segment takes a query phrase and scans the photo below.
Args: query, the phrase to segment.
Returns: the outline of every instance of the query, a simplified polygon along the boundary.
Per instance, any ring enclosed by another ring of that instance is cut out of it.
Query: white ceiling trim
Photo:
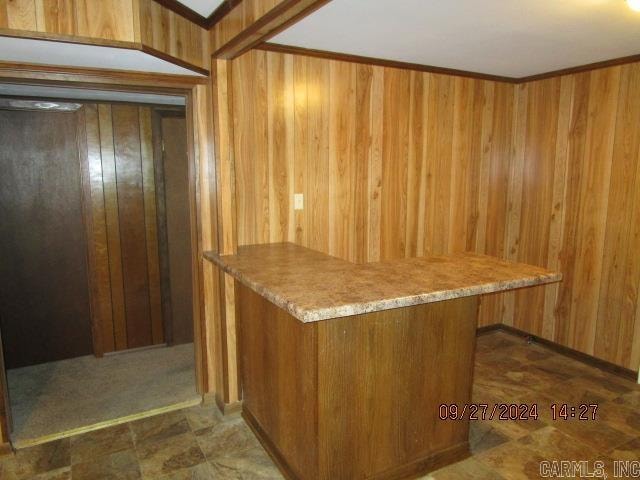
[[[640,54],[640,13],[632,11],[623,0],[342,0],[334,0],[274,37],[270,42],[299,47],[508,77],[519,78],[633,55]]]

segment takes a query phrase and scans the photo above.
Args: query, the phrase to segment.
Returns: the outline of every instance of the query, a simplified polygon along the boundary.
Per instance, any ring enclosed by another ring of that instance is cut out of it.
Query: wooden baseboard
[[[419,478],[430,472],[434,471],[445,466],[465,459],[470,456],[469,445],[467,441],[447,449],[390,470],[371,476],[366,480],[389,480],[412,479]],[[302,478],[295,473],[279,450],[269,438],[250,411],[243,409],[242,416],[269,455],[287,480],[299,480]]]
[[[468,442],[464,442],[421,459],[416,460],[410,463],[391,470],[386,471],[368,478],[368,480],[389,480],[412,479],[422,478],[426,474],[437,470],[451,464],[461,461],[471,456]]]
[[[494,324],[488,325],[486,326],[478,327],[476,331],[476,335],[478,336],[482,336],[502,329],[503,324],[499,324]]]
[[[477,336],[485,335],[497,331],[501,331],[516,336],[529,339],[533,342],[541,345],[555,352],[571,358],[590,366],[632,381],[635,383],[638,381],[638,373],[632,370],[598,358],[588,354],[575,350],[560,344],[529,333],[514,327],[502,324],[494,324],[477,328]]]

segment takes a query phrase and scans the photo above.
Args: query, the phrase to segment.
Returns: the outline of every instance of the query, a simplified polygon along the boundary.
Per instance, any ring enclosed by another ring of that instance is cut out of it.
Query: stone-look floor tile
[[[208,460],[213,460],[248,450],[260,446],[258,441],[243,420],[239,419],[234,421],[227,422],[223,422],[213,427],[207,428],[196,432],[198,442]]]
[[[193,432],[201,429],[214,426],[222,421],[221,415],[218,411],[217,407],[212,405],[204,406],[199,405],[184,410],[182,411],[186,418]]]
[[[70,441],[71,459],[72,464],[94,460],[98,457],[104,455],[114,453],[118,451],[132,449],[133,445],[132,435],[128,424],[122,424],[71,437]]]
[[[640,460],[640,437],[634,439],[619,446],[609,451],[607,456],[615,460],[623,460],[636,461]]]
[[[594,456],[597,452],[593,447],[562,432],[558,429],[551,426],[547,426],[517,441],[521,445],[537,452],[547,460],[588,460]]]
[[[463,461],[445,467],[422,477],[422,480],[504,480],[502,476],[487,466],[472,457]]]
[[[516,339],[516,342],[494,350],[486,354],[486,358],[493,359],[501,358],[515,360],[523,364],[528,365],[532,363],[542,361],[552,357],[553,353],[548,349],[534,343],[529,343],[524,339]]]
[[[614,400],[617,404],[622,404],[629,408],[636,410],[640,410],[640,391],[634,391],[624,394],[620,396]]]
[[[205,457],[193,433],[189,432],[184,434],[171,436],[160,440],[152,441],[146,441],[142,444],[136,446],[136,449],[142,473],[145,478],[155,479],[160,476],[182,469],[195,466],[205,462]]]
[[[71,480],[72,477],[71,472],[71,467],[65,467],[58,469],[54,470],[31,477],[30,480]]]
[[[213,478],[223,480],[280,480],[284,478],[266,452],[260,447],[250,449],[240,452],[235,452],[224,457],[220,457],[211,462],[216,476]]]
[[[609,391],[599,385],[596,380],[585,377],[575,377],[565,382],[551,386],[539,392],[539,397],[548,399],[548,402],[556,404],[567,404],[571,406],[577,406],[581,404],[600,404],[613,399],[620,395]],[[528,399],[532,396],[530,392]]]
[[[479,336],[477,340],[476,353],[477,357],[481,358],[484,354],[490,354],[500,349],[509,347],[515,345],[522,344],[520,339],[512,335],[497,331],[493,333]]]
[[[614,400],[610,402],[606,402],[598,406],[596,413],[596,422],[603,422],[620,431],[633,437],[640,435],[640,410],[632,408],[624,404],[621,404]]]
[[[133,434],[133,439],[137,446],[148,441],[156,441],[165,439],[169,437],[186,433],[191,430],[185,414],[181,410],[167,413],[146,418],[132,422],[129,425]]]
[[[481,452],[502,444],[510,440],[510,438],[493,428],[489,423],[481,421],[472,421],[470,425],[469,441],[471,453],[475,455]]]
[[[20,480],[32,477],[36,475],[70,466],[70,459],[69,438],[59,440],[36,446],[18,450],[15,454],[4,460],[2,464],[2,480]]]
[[[73,480],[135,480],[141,478],[138,460],[133,450],[126,450],[99,457],[94,460],[72,465],[71,470]]]
[[[210,463],[206,462],[193,467],[179,470],[157,478],[156,480],[217,480],[220,478],[216,473],[214,468]]]
[[[597,369],[577,360],[560,354],[555,353],[549,350],[550,356],[546,358],[535,361],[534,364],[538,367],[546,370],[557,371],[568,377],[583,376],[587,375],[590,376],[599,374],[600,370]]]
[[[633,438],[633,435],[626,434],[597,417],[596,420],[582,420],[576,419],[562,420],[556,421],[556,428],[566,434],[588,445],[597,452],[604,452],[611,448],[625,443]]]
[[[539,478],[540,474],[540,462],[547,460],[535,450],[522,445],[519,441],[511,441],[502,445],[484,452],[474,457],[473,458],[506,479],[511,480],[528,480]]]

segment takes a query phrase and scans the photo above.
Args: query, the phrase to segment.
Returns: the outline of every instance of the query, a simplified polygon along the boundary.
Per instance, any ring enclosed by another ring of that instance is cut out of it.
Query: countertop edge
[[[219,255],[208,252],[204,252],[204,258],[210,261],[244,285],[284,310],[303,323],[309,323],[331,319],[423,304],[449,300],[471,296],[498,292],[558,282],[562,280],[562,273],[557,273],[523,278],[518,280],[509,280],[490,283],[470,287],[439,291],[385,300],[379,300],[362,303],[348,304],[327,308],[308,310],[282,298],[260,283],[250,281],[245,275],[223,262]]]

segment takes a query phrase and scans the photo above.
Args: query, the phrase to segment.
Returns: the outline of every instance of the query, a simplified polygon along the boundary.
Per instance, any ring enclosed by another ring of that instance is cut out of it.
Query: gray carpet
[[[146,411],[186,402],[199,400],[195,385],[194,352],[193,343],[175,346],[155,348],[109,355],[99,359],[89,356],[9,370],[8,377],[10,399],[14,430],[12,434],[14,445],[38,438],[141,413]]]

